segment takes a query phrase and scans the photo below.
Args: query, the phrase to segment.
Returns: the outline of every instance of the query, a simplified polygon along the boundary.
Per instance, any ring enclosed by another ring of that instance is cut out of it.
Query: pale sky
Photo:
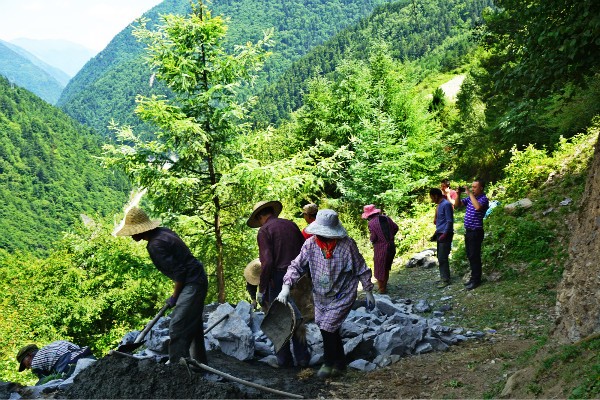
[[[62,39],[83,45],[96,52],[101,51],[110,41],[118,33],[142,14],[163,1],[161,0],[0,0],[0,40],[9,41],[18,38],[41,39]]]

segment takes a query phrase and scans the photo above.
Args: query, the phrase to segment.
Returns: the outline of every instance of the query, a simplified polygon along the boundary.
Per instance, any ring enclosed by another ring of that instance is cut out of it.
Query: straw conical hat
[[[255,204],[253,211],[247,221],[247,225],[252,228],[258,228],[260,227],[259,223],[256,218],[256,215],[265,208],[272,207],[274,211],[274,216],[277,217],[281,212],[283,207],[281,202],[277,201],[262,201]]]
[[[252,285],[257,286],[260,284],[261,266],[260,259],[256,258],[248,264],[244,270],[243,274],[246,281]]]
[[[114,235],[117,236],[130,236],[152,230],[160,226],[160,221],[156,220],[150,220],[146,213],[138,207],[133,207],[128,210],[123,221],[119,227],[115,230]]]

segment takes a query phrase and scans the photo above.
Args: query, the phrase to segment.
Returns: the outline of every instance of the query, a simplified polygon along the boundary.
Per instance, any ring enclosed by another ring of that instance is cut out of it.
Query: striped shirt
[[[291,286],[302,276],[308,264],[313,282],[313,293],[315,309],[315,322],[319,328],[328,332],[335,332],[346,318],[357,296],[358,281],[362,283],[364,290],[371,291],[373,287],[371,280],[372,274],[358,248],[354,240],[348,237],[339,239],[331,257],[327,260],[316,243],[315,237],[310,237],[303,245],[299,255],[292,261],[283,279],[283,283]]]
[[[55,365],[61,357],[68,353],[71,353],[71,360],[88,349],[85,347],[82,348],[68,341],[60,340],[51,343],[37,351],[37,352],[33,358],[31,365],[31,370],[39,370],[48,373],[52,373]]]
[[[466,206],[466,210],[464,220],[464,225],[465,229],[483,229],[483,219],[487,210],[489,206],[489,201],[487,197],[483,193],[475,198],[481,207],[479,211],[476,210],[471,201],[470,196],[460,200]]]

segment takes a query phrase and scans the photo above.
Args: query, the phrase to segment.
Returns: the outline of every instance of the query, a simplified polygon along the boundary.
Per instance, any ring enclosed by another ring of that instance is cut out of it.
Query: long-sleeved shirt
[[[68,341],[60,340],[51,343],[39,349],[32,359],[31,368],[34,373],[39,376],[52,374],[60,371],[55,371],[55,366],[59,359],[69,353],[70,357],[69,361],[73,359],[87,350],[86,346],[82,348]]]
[[[371,291],[373,287],[371,280],[372,274],[358,248],[354,240],[348,237],[338,240],[331,257],[327,259],[315,241],[316,237],[311,237],[304,243],[299,254],[291,263],[283,279],[283,283],[292,286],[303,274],[308,265],[313,283],[313,293],[315,309],[315,322],[319,328],[329,332],[335,332],[346,318],[357,296],[358,283],[361,282],[364,290]]]
[[[298,254],[305,240],[298,226],[292,221],[280,218],[270,217],[260,228],[257,235],[257,239],[259,250],[259,256],[261,265],[260,288],[261,293],[265,293],[269,285],[273,271],[278,270],[285,271],[292,261]]]
[[[436,209],[436,233],[449,233],[453,232],[453,225],[454,221],[453,212],[453,206],[447,199],[443,199],[438,205]]]
[[[374,266],[375,278],[380,281],[386,281],[386,271],[390,269],[396,252],[394,238],[399,229],[396,223],[390,217],[383,215],[377,215],[368,221],[368,228],[370,232],[370,241],[372,242],[374,250]]]
[[[174,232],[167,228],[162,227],[156,229],[147,244],[147,249],[150,256],[157,269],[172,280],[176,282],[191,283],[200,283],[200,280],[205,277],[204,265],[194,257],[185,243]]]

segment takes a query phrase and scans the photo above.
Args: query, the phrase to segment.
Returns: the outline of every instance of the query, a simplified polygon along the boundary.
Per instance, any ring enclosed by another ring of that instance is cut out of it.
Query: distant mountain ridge
[[[89,49],[82,45],[67,40],[18,38],[10,41],[14,44],[24,49],[46,63],[62,71],[70,77],[75,76],[79,71],[95,54],[94,50]]]
[[[15,48],[17,47],[0,40],[0,74],[6,78],[12,83],[27,89],[46,101],[51,104],[56,104],[65,85],[60,83],[45,67],[51,67],[43,64],[40,60],[34,60],[35,57],[31,55],[26,55],[24,50]]]
[[[273,50],[273,57],[266,62],[264,72],[259,79],[259,85],[264,85],[278,78],[296,60],[324,41],[371,12],[377,6],[390,0],[224,0],[210,4],[212,15],[222,15],[228,19],[228,41],[232,44],[241,44],[262,38],[263,31],[269,28],[275,28],[275,40],[277,44]],[[127,27],[114,38],[105,49],[93,58],[69,83],[63,92],[58,104],[66,113],[102,134],[108,134],[107,126],[112,119],[120,123],[139,127],[141,123],[133,112],[136,94],[160,93],[160,86],[150,89],[148,82],[151,74],[142,57],[144,46],[136,41],[131,34],[132,27]],[[166,0],[143,15],[151,21],[150,26],[159,22],[159,14],[187,14],[191,8],[188,0]]]
[[[45,71],[57,80],[61,85],[64,88],[68,83],[71,78],[67,73],[62,70],[43,61],[34,55],[23,48],[19,46],[9,42],[1,41],[0,42],[12,50],[26,58],[34,64]]]

